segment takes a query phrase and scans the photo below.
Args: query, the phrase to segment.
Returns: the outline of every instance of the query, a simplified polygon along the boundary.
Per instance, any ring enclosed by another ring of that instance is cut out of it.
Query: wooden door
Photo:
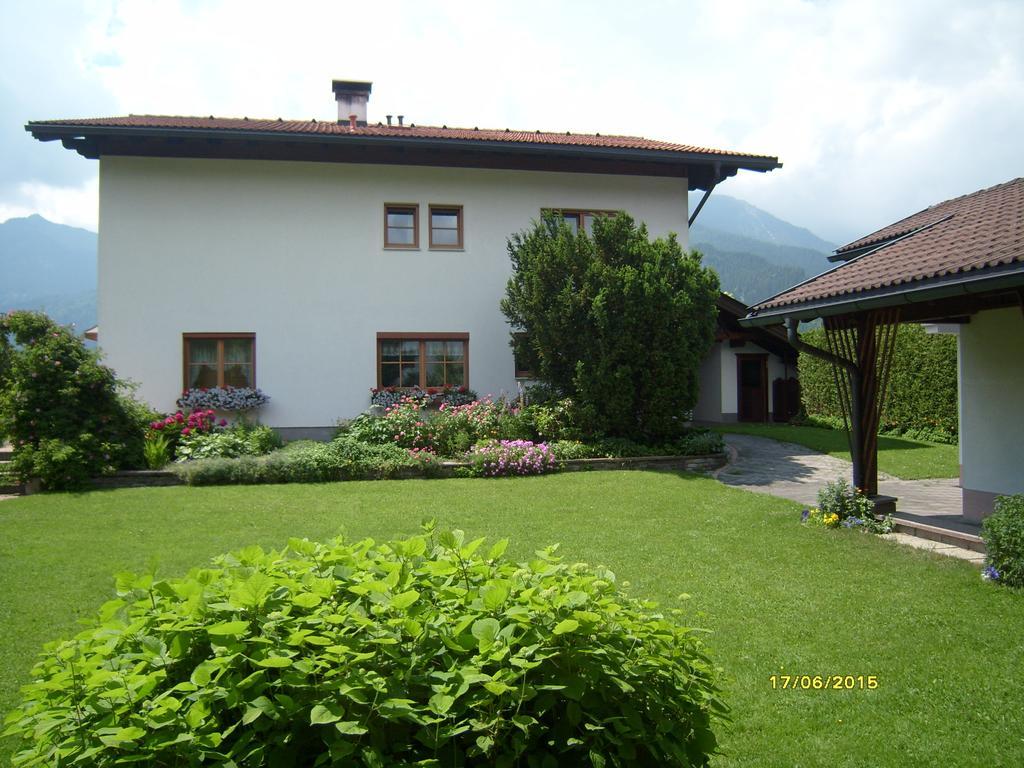
[[[768,391],[767,354],[738,354],[737,359],[738,393],[738,417],[740,421],[755,422],[763,422],[767,420],[768,414]]]

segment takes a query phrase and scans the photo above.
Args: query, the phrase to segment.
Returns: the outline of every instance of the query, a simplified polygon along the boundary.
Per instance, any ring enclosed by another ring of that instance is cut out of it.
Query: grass
[[[957,477],[959,473],[958,447],[954,445],[925,442],[899,437],[879,436],[878,461],[880,471],[895,477],[908,480]],[[809,426],[796,426],[785,424],[736,424],[715,425],[714,430],[723,433],[748,434],[801,445],[849,461],[851,457],[845,431]]]
[[[11,707],[43,642],[68,635],[112,593],[112,573],[141,568],[155,555],[166,575],[180,574],[220,553],[253,543],[280,548],[291,535],[323,539],[344,531],[351,537],[385,538],[415,533],[422,518],[436,517],[443,526],[464,528],[469,536],[511,537],[511,554],[524,558],[541,545],[559,541],[566,558],[610,566],[635,594],[684,608],[689,624],[710,629],[709,648],[726,675],[726,698],[733,708],[733,724],[720,730],[724,754],[717,766],[865,766],[950,765],[1019,766],[1024,764],[1024,644],[1024,596],[983,583],[976,568],[962,562],[906,548],[857,532],[810,529],[798,525],[798,504],[728,488],[708,478],[653,472],[600,472],[502,480],[391,481],[295,486],[133,489],[74,495],[41,495],[2,502],[0,512],[0,712]],[[773,690],[768,677],[781,673],[878,675],[878,690],[831,691]]]

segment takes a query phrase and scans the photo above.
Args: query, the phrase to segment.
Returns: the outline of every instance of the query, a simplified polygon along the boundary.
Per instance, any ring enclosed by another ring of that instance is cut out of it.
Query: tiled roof
[[[843,247],[837,253],[858,249],[878,243],[878,247],[753,307],[754,314],[789,306],[860,294],[885,288],[904,286],[913,287],[914,283],[950,277],[1024,262],[1024,177],[938,204]]]
[[[144,129],[169,129],[219,131],[249,131],[263,133],[302,134],[417,139],[446,139],[463,141],[506,142],[525,144],[644,150],[692,154],[700,154],[777,161],[776,157],[716,149],[630,136],[496,129],[463,128],[407,125],[403,126],[375,124],[352,127],[346,122],[308,120],[304,121],[273,119],[131,115],[120,117],[34,121],[28,124],[29,130],[36,126],[99,127]]]

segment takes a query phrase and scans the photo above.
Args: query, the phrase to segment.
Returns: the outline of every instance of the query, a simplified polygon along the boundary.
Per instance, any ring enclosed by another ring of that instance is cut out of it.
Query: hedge
[[[890,376],[890,388],[886,397],[879,427],[880,432],[937,442],[957,443],[958,434],[957,343],[956,337],[944,334],[929,334],[919,325],[903,324],[898,329]],[[837,425],[842,419],[831,366],[820,359],[801,353],[799,359],[799,372],[803,408],[807,416]],[[816,329],[802,334],[803,340],[815,346],[826,347],[823,329]]]

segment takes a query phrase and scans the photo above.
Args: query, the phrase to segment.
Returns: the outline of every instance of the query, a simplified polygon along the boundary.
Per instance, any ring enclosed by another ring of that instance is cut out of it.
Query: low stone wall
[[[111,489],[141,487],[155,487],[183,485],[183,481],[174,472],[163,470],[139,470],[137,471],[122,471],[115,474],[92,479],[91,484],[94,489]]]

